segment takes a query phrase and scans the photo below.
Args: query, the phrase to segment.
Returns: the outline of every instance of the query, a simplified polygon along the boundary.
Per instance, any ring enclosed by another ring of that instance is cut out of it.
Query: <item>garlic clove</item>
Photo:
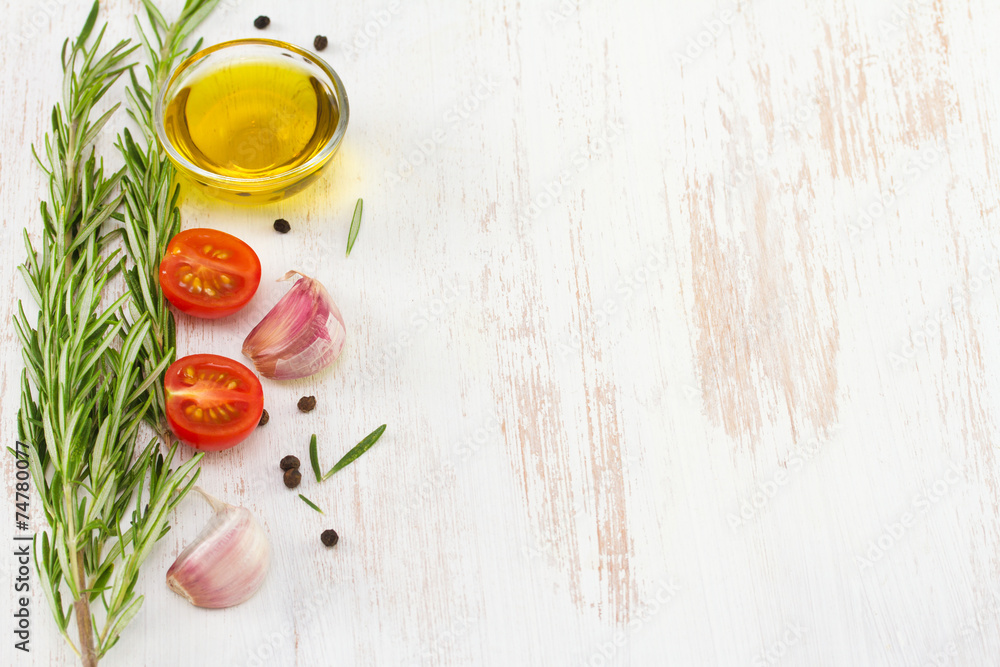
[[[296,271],[289,271],[281,280],[287,280],[296,275],[302,276],[245,339],[242,351],[253,363],[258,372],[265,377],[273,379],[294,379],[310,376],[324,369],[340,356],[346,340],[346,330],[343,318],[337,306],[321,283]]]
[[[166,580],[170,588],[196,606],[210,608],[226,608],[240,604],[253,596],[263,583],[270,564],[270,549],[266,534],[249,510],[224,503],[195,487],[211,505],[215,511],[213,518],[201,531],[195,541],[185,548],[168,570]]]

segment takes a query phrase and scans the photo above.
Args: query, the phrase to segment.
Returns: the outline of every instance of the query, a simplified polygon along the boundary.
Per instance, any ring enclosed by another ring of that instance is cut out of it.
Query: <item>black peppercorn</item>
[[[290,489],[297,487],[300,483],[302,475],[297,469],[290,469],[285,471],[283,478],[284,485]]]
[[[268,27],[270,23],[269,17],[262,15],[257,17],[254,21],[254,26],[258,29],[264,29]]]
[[[328,40],[326,36],[318,35],[315,38],[313,43],[314,47],[317,51],[321,51],[325,49],[328,44]]]
[[[339,540],[339,537],[335,530],[329,529],[322,532],[321,536],[321,540],[324,545],[328,547],[332,547],[336,545]]]
[[[281,469],[286,471],[300,468],[300,460],[293,455],[287,455],[281,459],[280,464],[279,463]]]
[[[290,225],[287,220],[283,219],[276,219],[273,225],[274,229],[278,232],[284,234],[290,231]]]
[[[269,421],[269,415],[265,408],[265,410],[263,410],[259,421],[258,426],[266,425]]]
[[[306,413],[311,412],[315,408],[316,404],[316,400],[315,396],[304,396],[298,401],[297,406],[300,411]]]

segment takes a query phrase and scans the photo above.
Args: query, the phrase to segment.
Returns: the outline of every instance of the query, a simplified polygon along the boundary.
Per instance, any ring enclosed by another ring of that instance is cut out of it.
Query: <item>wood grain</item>
[[[262,592],[240,608],[211,613],[191,608],[163,586],[164,570],[210,514],[195,498],[185,503],[141,580],[145,606],[106,665],[913,665],[987,665],[1000,656],[1000,518],[995,408],[1000,397],[997,218],[999,9],[984,0],[824,0],[602,3],[585,0],[468,3],[227,0],[201,31],[208,43],[254,35],[253,18],[269,14],[267,36],[308,45],[317,32],[329,37],[328,60],[344,79],[351,102],[351,128],[329,175],[296,200],[260,208],[232,208],[186,192],[183,223],[234,232],[260,251],[265,281],[247,311],[217,323],[179,320],[181,351],[238,355],[241,339],[287,288],[271,281],[294,267],[328,285],[348,321],[349,345],[334,371],[318,378],[264,387],[271,423],[241,447],[206,461],[201,479],[208,490],[254,510],[273,538],[274,568]],[[41,179],[28,146],[41,140],[58,83],[58,48],[84,18],[78,3],[54,1],[5,4],[7,39],[0,41],[4,264],[17,298],[28,298],[12,267],[23,260],[19,230],[36,228]],[[299,489],[326,510],[320,517],[281,485],[276,462],[287,452],[304,456],[314,431],[328,464],[383,421],[390,428],[375,450],[328,482]],[[33,593],[33,653],[25,657],[2,643],[3,664],[73,665],[37,590]],[[13,328],[6,326],[0,380],[4,434],[13,439],[21,363]],[[102,2],[113,36],[129,35],[137,0]],[[365,220],[350,259],[342,254],[356,198],[365,198]],[[319,531],[333,526],[342,538],[332,552],[319,545]],[[296,413],[296,399],[312,393],[320,403],[310,416]],[[277,216],[290,220],[293,232],[278,237],[269,226]],[[11,498],[14,467],[5,459],[0,466]],[[97,150],[115,166],[110,132]],[[0,301],[7,323],[15,300]]]

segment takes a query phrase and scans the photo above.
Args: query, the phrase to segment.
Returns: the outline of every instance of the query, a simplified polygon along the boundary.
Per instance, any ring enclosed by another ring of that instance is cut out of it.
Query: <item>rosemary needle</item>
[[[321,482],[323,480],[318,457],[318,451],[317,438],[316,434],[312,434],[310,442],[310,460],[317,482]]]
[[[321,481],[325,480],[357,459],[375,444],[386,430],[386,425],[383,424],[367,436],[339,460],[332,469],[323,476]],[[318,465],[318,460],[314,460],[314,467]]]
[[[310,500],[303,495],[298,493],[300,499],[302,499],[306,504],[319,513],[324,514],[323,510]]]
[[[349,256],[354,244],[360,228],[363,206],[363,199],[359,198],[357,202],[353,216],[348,239],[346,252],[346,256]]]

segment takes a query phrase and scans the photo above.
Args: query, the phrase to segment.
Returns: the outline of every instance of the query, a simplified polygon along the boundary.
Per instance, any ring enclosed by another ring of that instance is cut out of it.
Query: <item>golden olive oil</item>
[[[243,179],[268,177],[284,173],[308,161],[321,151],[335,132],[340,116],[335,95],[325,84],[297,65],[292,58],[278,57],[266,60],[251,60],[229,63],[199,75],[177,92],[164,111],[164,128],[172,145],[194,164],[217,175]]]

